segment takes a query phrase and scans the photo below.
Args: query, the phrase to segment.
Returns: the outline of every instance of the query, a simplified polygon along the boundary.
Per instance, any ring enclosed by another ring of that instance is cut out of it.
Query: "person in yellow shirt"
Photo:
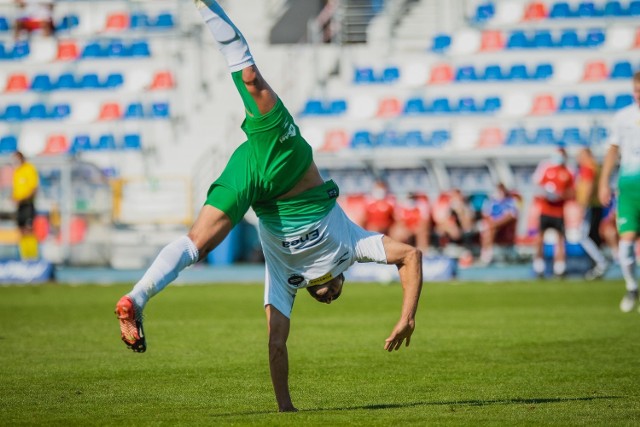
[[[20,151],[16,151],[13,155],[13,160],[16,165],[13,176],[13,192],[12,196],[17,206],[17,224],[21,234],[20,248],[21,258],[37,258],[37,243],[33,234],[33,223],[35,216],[35,207],[34,203],[39,184],[39,179],[37,170],[34,165],[26,161],[25,157]]]

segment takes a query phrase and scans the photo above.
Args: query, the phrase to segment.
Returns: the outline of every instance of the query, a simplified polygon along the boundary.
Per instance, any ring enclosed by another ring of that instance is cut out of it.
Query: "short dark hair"
[[[20,151],[16,150],[14,153],[15,156],[22,162],[26,161],[25,160],[25,157],[23,153]]]

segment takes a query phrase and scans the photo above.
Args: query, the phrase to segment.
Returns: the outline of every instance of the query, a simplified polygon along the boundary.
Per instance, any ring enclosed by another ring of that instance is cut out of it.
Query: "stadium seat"
[[[383,70],[382,82],[387,83],[393,83],[397,82],[400,78],[400,69],[397,67],[388,67]]]
[[[555,113],[557,109],[555,98],[549,94],[543,94],[535,97],[531,113],[533,115],[547,115]]]
[[[479,138],[478,147],[481,148],[489,148],[501,146],[505,141],[505,136],[503,130],[499,128],[495,127],[486,128],[481,131]]]
[[[547,19],[549,15],[549,12],[546,4],[540,1],[533,1],[526,6],[524,17],[524,21],[535,21]]]
[[[395,97],[390,97],[382,99],[380,103],[377,113],[377,117],[393,117],[397,116],[402,113],[402,105],[399,99]]]
[[[93,149],[102,151],[107,150],[116,150],[115,136],[111,134],[104,134],[99,137],[95,147],[92,147]]]
[[[47,108],[44,103],[37,103],[30,106],[27,112],[25,119],[28,120],[46,120],[48,117]]]
[[[33,77],[31,84],[31,90],[38,92],[48,92],[52,90],[54,86],[49,75],[47,74],[38,74]]]
[[[540,49],[545,49],[554,48],[555,44],[552,33],[548,30],[539,30],[535,32],[535,33],[530,47],[534,47]]]
[[[404,142],[404,140],[399,132],[395,130],[386,130],[377,135],[377,140],[376,147],[384,147],[388,148],[401,146]]]
[[[486,65],[482,79],[488,81],[501,81],[505,79],[504,75],[503,75],[501,66],[496,64]]]
[[[634,0],[629,3],[627,11],[627,15],[634,17],[640,17],[640,1],[636,0]]]
[[[77,43],[73,40],[61,40],[58,42],[57,61],[65,61],[74,60],[79,57],[79,49]]]
[[[86,151],[90,151],[92,149],[92,145],[90,136],[85,134],[81,134],[75,136],[72,143],[70,153],[77,153]]]
[[[27,58],[30,54],[30,45],[28,41],[16,41],[11,52],[11,58],[15,60]]]
[[[492,114],[496,113],[501,110],[502,106],[502,103],[501,98],[497,97],[487,97],[485,100],[481,110],[483,113]]]
[[[633,104],[634,100],[632,95],[628,94],[621,94],[616,96],[613,106],[613,110],[618,110],[626,107],[632,104]]]
[[[558,43],[558,47],[569,49],[574,49],[582,46],[578,36],[577,32],[574,30],[566,30],[561,33],[560,39]]]
[[[97,89],[101,89],[102,85],[98,76],[96,73],[87,73],[81,77],[78,87],[84,89],[94,90]]]
[[[105,30],[110,31],[121,31],[129,28],[129,15],[125,13],[121,12],[116,12],[108,15],[106,21]]]
[[[115,102],[107,102],[102,105],[99,115],[99,120],[104,121],[119,120],[122,116],[122,112],[120,104]]]
[[[341,129],[339,130],[332,130],[327,132],[325,136],[325,140],[321,150],[322,151],[336,152],[348,147],[349,145],[349,139],[346,132]]]
[[[590,1],[583,1],[577,5],[578,7],[575,13],[576,17],[583,18],[593,18],[601,16],[601,11],[597,7],[594,2]]]
[[[70,73],[64,73],[59,75],[57,82],[55,84],[55,89],[70,90],[76,89],[79,87],[74,74]]]
[[[582,106],[578,95],[571,94],[563,97],[561,101],[560,106],[558,111],[560,112],[569,113],[582,111]]]
[[[627,11],[623,7],[620,1],[610,1],[612,0],[606,2],[602,14],[606,17],[621,17],[627,15]]]
[[[448,64],[440,64],[433,67],[431,71],[430,82],[432,84],[445,83],[449,83],[454,79],[454,75],[453,68]]]
[[[130,23],[129,28],[134,29],[146,28],[150,26],[149,23],[149,16],[144,13],[135,13],[130,16]]]
[[[324,107],[322,101],[317,99],[311,99],[306,102],[304,109],[302,113],[304,115],[324,115],[325,113]]]
[[[49,218],[45,215],[36,215],[33,221],[33,233],[36,238],[38,242],[42,242],[49,236],[50,228]]]
[[[140,134],[125,134],[123,137],[123,142],[122,147],[124,150],[139,151],[142,149],[141,138]]]
[[[533,142],[537,145],[555,145],[557,142],[553,128],[544,127],[537,129]]]
[[[404,137],[403,145],[407,147],[422,147],[428,145],[424,135],[422,131],[418,130],[413,130],[406,133]]]
[[[57,154],[66,153],[69,149],[69,144],[68,140],[66,136],[61,134],[56,134],[48,136],[45,148],[43,151],[43,154],[53,155]]]
[[[455,80],[459,82],[472,82],[478,80],[475,67],[473,65],[467,66],[459,67],[456,73]]]
[[[451,43],[451,36],[446,34],[441,34],[434,37],[433,42],[432,51],[438,53],[442,53],[446,51],[450,47]]]
[[[510,34],[506,45],[507,49],[522,49],[531,47],[531,44],[525,32],[523,31],[515,31]]]
[[[507,77],[508,80],[529,80],[529,75],[525,64],[515,64],[511,66],[511,67]]]
[[[354,84],[368,84],[375,83],[376,81],[375,75],[374,71],[372,67],[365,67],[361,68],[356,68],[354,71]]]
[[[478,108],[476,105],[475,99],[470,97],[464,97],[459,99],[457,108],[457,112],[461,114],[469,114],[478,112]]]
[[[447,130],[434,130],[431,135],[428,141],[427,140],[427,145],[438,148],[444,146],[451,141],[451,133]]]
[[[56,32],[61,31],[68,31],[73,29],[79,26],[80,21],[78,15],[71,14],[63,16],[61,20],[57,22],[55,28]]]
[[[586,81],[598,81],[605,80],[609,75],[608,71],[607,66],[604,61],[599,60],[595,60],[587,63],[585,69],[583,80]]]
[[[583,138],[582,133],[579,128],[575,127],[569,127],[564,129],[561,139],[557,142],[568,146],[585,145],[587,141]]]
[[[0,154],[7,154],[15,152],[18,148],[18,141],[16,137],[12,135],[9,135],[0,137]]]
[[[330,103],[328,112],[333,115],[340,115],[344,114],[347,110],[347,101],[343,99],[337,99],[339,100],[334,100]],[[167,111],[168,109],[168,104],[167,106]]]
[[[403,112],[405,115],[420,114],[428,113],[428,109],[423,98],[418,97],[416,98],[411,98],[406,101],[405,106]]]
[[[110,89],[114,89],[118,88],[124,84],[124,79],[122,74],[120,73],[112,73],[107,76],[107,77],[105,81],[102,86],[103,88]]]
[[[488,21],[494,17],[495,13],[495,4],[492,2],[487,2],[482,4],[478,5],[475,12],[474,21],[478,23],[484,23]]]
[[[591,112],[604,112],[609,111],[608,103],[604,94],[594,94],[589,97],[586,109]]]
[[[430,112],[437,114],[447,114],[453,112],[448,98],[435,98],[431,105]]]
[[[128,105],[125,111],[124,116],[125,119],[143,119],[145,116],[143,106],[141,102],[135,102]]]
[[[629,61],[621,61],[614,64],[611,72],[610,79],[632,79],[634,72],[632,65]]]
[[[21,92],[27,90],[29,87],[29,85],[26,74],[22,73],[16,73],[11,75],[10,75],[7,81],[5,89],[6,92]]]
[[[350,144],[351,148],[372,148],[374,145],[374,139],[372,134],[368,131],[356,131],[353,135]]]
[[[174,28],[175,24],[173,15],[169,13],[161,13],[156,17],[155,22],[151,23],[152,27],[159,29],[167,29]]]
[[[49,118],[55,120],[63,120],[68,118],[71,114],[71,106],[66,103],[61,103],[53,106],[53,107],[49,114]]]
[[[4,121],[11,122],[18,122],[23,120],[23,116],[22,107],[17,104],[10,104],[6,106],[2,117]]]
[[[600,46],[604,44],[606,36],[603,30],[597,29],[593,29],[588,31],[584,41],[579,45],[589,48],[595,48]]]
[[[526,129],[521,127],[510,129],[505,142],[505,145],[510,146],[516,146],[525,145],[529,144],[529,138]]]
[[[604,127],[600,126],[593,126],[589,132],[589,145],[592,146],[600,145],[606,142],[608,137],[608,129]]]
[[[170,110],[168,102],[154,102],[151,106],[151,118],[166,119],[170,117]]]
[[[548,79],[552,77],[554,72],[553,65],[549,63],[542,63],[537,65],[534,73],[531,78],[538,80],[544,80]]]
[[[105,57],[116,58],[124,58],[133,56],[132,47],[130,46],[126,46],[122,40],[112,40],[106,47]]]
[[[80,57],[84,59],[95,58],[103,58],[107,57],[107,50],[98,42],[89,42],[83,47]]]
[[[9,30],[10,28],[9,22],[6,17],[2,16],[0,16],[0,32],[5,32]]]
[[[157,90],[172,89],[175,85],[174,79],[171,71],[158,71],[154,76],[149,90]]]
[[[503,50],[505,46],[505,40],[503,32],[498,30],[486,30],[482,32],[480,50],[484,52]]]
[[[151,55],[149,44],[145,41],[136,41],[138,42],[134,42],[131,46],[131,56],[136,57],[150,57]]]
[[[573,12],[569,3],[565,2],[556,2],[551,8],[549,14],[549,18],[554,19],[565,19],[574,17]]]

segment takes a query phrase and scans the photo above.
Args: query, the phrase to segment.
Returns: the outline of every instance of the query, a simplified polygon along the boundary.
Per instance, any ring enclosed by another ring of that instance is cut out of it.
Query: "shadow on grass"
[[[540,404],[570,402],[616,399],[624,398],[621,396],[588,396],[586,397],[546,398],[515,398],[511,399],[479,400],[443,401],[427,402],[417,402],[378,404],[373,404],[357,406],[341,407],[313,408],[300,410],[303,413],[334,411],[373,410],[378,410],[407,408],[425,406],[478,406],[522,404],[531,405]],[[272,411],[250,411],[246,412],[215,414],[211,417],[225,417],[236,416],[261,415],[275,413]]]

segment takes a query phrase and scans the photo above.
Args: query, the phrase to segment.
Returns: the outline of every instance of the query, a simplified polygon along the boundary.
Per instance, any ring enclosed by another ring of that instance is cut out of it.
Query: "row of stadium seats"
[[[401,115],[440,114],[495,114],[502,110],[504,102],[502,97],[491,96],[481,100],[469,97],[463,97],[456,100],[441,97],[428,100],[421,97],[412,97],[403,102],[399,98],[389,97],[382,99],[371,113],[378,117],[392,117]],[[520,111],[511,111],[517,115],[545,115],[557,112],[564,113],[597,113],[617,111],[633,103],[633,97],[627,93],[616,95],[608,100],[606,95],[599,93],[582,98],[576,94],[568,94],[557,99],[551,94],[541,94],[531,100],[524,95],[517,95],[516,103],[520,104]],[[340,116],[349,113],[349,105],[347,100],[341,99],[325,101],[316,99],[307,100],[302,116]],[[362,118],[366,118],[364,109],[356,105],[357,114]]]
[[[151,52],[148,40],[143,40],[127,41],[119,39],[109,39],[107,40],[94,40],[86,42],[82,48],[73,40],[62,40],[58,42],[57,51],[51,51],[51,60],[55,59],[63,61],[82,59],[97,59],[102,58],[107,59],[118,58],[146,58],[151,56]],[[29,58],[31,54],[31,50],[29,41],[17,41],[11,45],[0,42],[0,61],[19,60],[23,60]]]
[[[503,146],[520,146],[531,145],[536,146],[555,145],[578,146],[601,144],[606,140],[608,133],[606,128],[599,126],[583,129],[574,126],[556,129],[547,127],[532,129],[518,127],[506,130],[499,128],[491,127],[480,130],[477,135],[473,134],[465,135],[470,141],[465,141],[465,146],[471,146],[479,148],[487,148]],[[411,130],[404,132],[389,130],[378,133],[366,130],[355,131],[350,137],[346,130],[333,130],[326,133],[322,147],[322,151],[339,151],[346,148],[360,148],[364,149],[401,147],[414,148],[436,148],[445,146],[453,140],[450,130],[440,129],[429,132],[425,132],[421,130]]]
[[[24,73],[14,73],[8,76],[4,88],[5,92],[21,92],[30,90],[37,92],[48,92],[60,90],[94,90],[107,89],[111,90],[121,88],[125,83],[125,78],[123,73],[117,72],[107,74],[102,76],[96,73],[75,74],[72,72],[65,72],[56,77],[46,73],[35,74],[31,78]],[[153,74],[147,90],[158,90],[171,89],[175,86],[173,75],[170,71],[163,70]]]
[[[524,63],[518,62],[508,66],[495,63],[491,63],[482,67],[471,65],[460,66],[456,68],[449,64],[437,64],[430,69],[429,83],[505,81],[544,80],[554,77],[555,65],[551,63],[545,62],[530,66]],[[610,79],[627,79],[632,77],[635,71],[640,69],[640,62],[636,68],[630,61],[624,60],[614,62],[610,65],[600,59],[584,63],[584,68],[577,77],[581,77],[583,81],[596,81]],[[355,67],[353,83],[358,84],[393,84],[399,81],[402,75],[399,67],[390,66],[379,71],[371,67]],[[572,80],[575,70],[561,71],[563,80]]]
[[[168,119],[170,116],[170,108],[168,102],[154,102],[147,106],[144,105],[140,102],[133,102],[129,104],[124,109],[118,102],[106,102],[93,111],[86,105],[84,105],[83,111],[77,113],[80,118],[81,115],[83,122],[118,120],[123,119],[128,120],[151,119]],[[28,107],[24,107],[18,104],[10,104],[5,107],[4,111],[0,111],[0,121],[11,122],[35,121],[44,120],[64,120],[70,118],[73,112],[73,107],[67,103],[62,103],[51,105],[47,105],[43,103],[35,103]]]
[[[640,47],[640,30],[622,27],[604,29],[600,28],[593,28],[582,30],[569,29],[559,30],[537,29],[506,31],[494,30],[486,30],[481,32],[471,31],[462,31],[453,36],[448,34],[440,34],[433,37],[431,48],[433,52],[443,54],[448,53],[467,54],[478,52],[508,50],[563,49],[593,49],[606,48],[611,50],[620,51]]]
[[[605,2],[583,1],[578,3],[561,1],[550,4],[539,1],[518,4],[513,2],[504,4],[508,2],[489,1],[477,6],[472,20],[476,23],[484,24],[499,23],[514,23],[522,21],[535,21],[548,19],[601,18],[617,18],[640,17],[640,1],[635,0],[625,3],[615,0]]]
[[[90,33],[98,33],[106,31],[140,30],[166,30],[175,28],[175,21],[173,13],[163,12],[153,16],[143,12],[138,12],[131,14],[124,12],[109,13],[99,25],[96,19],[87,19]],[[75,14],[69,14],[61,17],[55,21],[54,25],[57,32],[71,32],[75,29],[80,27],[81,19],[79,15]],[[12,27],[13,18],[9,16],[0,16],[0,33],[10,31]]]
[[[131,133],[116,135],[109,133],[93,137],[86,134],[79,134],[70,139],[65,134],[54,134],[47,137],[45,143],[44,148],[40,154],[51,155],[69,153],[73,154],[81,152],[94,151],[123,150],[131,150],[138,151],[142,149],[142,140],[141,135],[135,133]],[[19,138],[14,135],[5,135],[0,138],[0,155],[12,153],[18,149],[19,145]]]

